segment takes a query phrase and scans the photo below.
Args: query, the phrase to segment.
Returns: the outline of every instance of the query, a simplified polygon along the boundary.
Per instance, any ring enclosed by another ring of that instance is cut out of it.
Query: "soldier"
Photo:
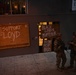
[[[60,34],[58,34],[55,40],[54,45],[54,50],[56,53],[56,64],[58,71],[60,69],[64,69],[64,68],[66,61],[66,55],[64,50],[65,46],[65,45],[61,38],[62,35]],[[61,68],[60,66],[61,63]]]
[[[69,42],[69,49],[71,50],[70,53],[70,66],[68,66],[68,70],[69,69],[74,67],[74,63],[76,60],[76,35],[73,31],[73,37],[72,41]]]

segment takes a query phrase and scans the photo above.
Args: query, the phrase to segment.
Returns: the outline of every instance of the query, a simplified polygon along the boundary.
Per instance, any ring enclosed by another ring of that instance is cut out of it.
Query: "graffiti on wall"
[[[29,27],[27,23],[23,24],[8,24],[0,25],[0,49],[10,48],[17,47],[25,46],[29,46],[30,43],[29,38]]]

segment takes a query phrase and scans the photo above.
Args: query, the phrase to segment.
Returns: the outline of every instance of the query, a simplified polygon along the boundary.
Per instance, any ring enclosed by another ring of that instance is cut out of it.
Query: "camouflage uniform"
[[[73,39],[70,43],[69,41],[69,46],[71,50],[70,55],[70,64],[69,68],[73,68],[74,66],[74,61],[76,61],[76,37],[75,35],[75,39]]]
[[[61,64],[61,68],[64,68],[64,66],[66,62],[66,56],[64,50],[65,45],[63,41],[60,39],[56,39],[54,43],[54,50],[56,53],[56,60],[57,58],[56,64],[57,68],[60,68],[60,64]],[[57,36],[57,38],[58,38],[58,37]]]

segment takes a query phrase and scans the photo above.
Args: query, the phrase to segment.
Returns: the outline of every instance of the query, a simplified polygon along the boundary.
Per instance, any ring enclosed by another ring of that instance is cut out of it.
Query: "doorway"
[[[38,35],[39,33],[38,39],[39,37],[39,53],[48,52],[54,51],[53,50],[53,42],[54,38],[56,35],[56,34],[60,32],[60,23],[57,21],[53,22],[39,22],[38,25],[38,33],[39,31]]]

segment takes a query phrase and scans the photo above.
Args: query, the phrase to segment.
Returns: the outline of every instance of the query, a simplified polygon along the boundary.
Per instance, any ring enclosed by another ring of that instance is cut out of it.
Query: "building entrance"
[[[60,32],[60,23],[58,22],[40,22],[38,25],[39,39],[39,52],[48,52],[53,51],[53,42],[56,35],[56,34]]]

